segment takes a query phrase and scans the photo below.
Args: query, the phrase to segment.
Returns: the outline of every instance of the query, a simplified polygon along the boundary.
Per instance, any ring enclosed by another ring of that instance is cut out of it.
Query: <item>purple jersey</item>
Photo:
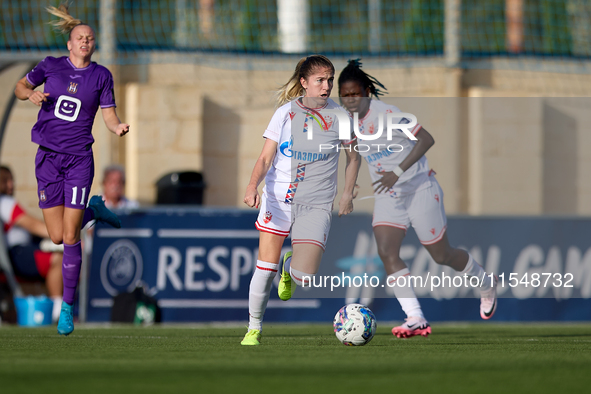
[[[38,119],[32,130],[32,141],[40,145],[60,153],[85,156],[92,155],[91,147],[94,141],[92,134],[92,127],[98,107],[105,108],[115,106],[112,75],[108,69],[93,62],[85,68],[76,68],[68,57],[47,57],[25,76],[27,80],[32,86],[38,86],[44,83],[44,92],[49,94],[47,101],[43,103],[38,115]]]

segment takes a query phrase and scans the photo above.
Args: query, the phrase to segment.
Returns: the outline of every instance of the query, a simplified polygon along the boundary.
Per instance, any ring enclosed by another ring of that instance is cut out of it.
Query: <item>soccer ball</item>
[[[376,319],[372,311],[366,306],[359,304],[349,304],[342,307],[336,314],[333,323],[335,335],[344,345],[351,346],[362,346],[370,342],[376,331],[377,324]]]

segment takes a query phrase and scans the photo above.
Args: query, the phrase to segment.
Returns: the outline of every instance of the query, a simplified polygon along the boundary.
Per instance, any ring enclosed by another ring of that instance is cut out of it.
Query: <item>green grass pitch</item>
[[[591,324],[499,324],[486,322],[477,324],[433,324],[433,334],[428,338],[417,337],[404,340],[393,338],[390,325],[380,324],[372,342],[365,347],[345,347],[333,335],[331,324],[317,325],[266,325],[261,346],[246,347],[239,344],[246,330],[242,327],[199,326],[195,328],[163,326],[140,328],[122,326],[103,328],[78,326],[68,338],[57,336],[55,327],[32,329],[4,326],[0,328],[0,392],[8,394],[27,393],[96,393],[105,394],[128,393],[343,393],[526,393],[589,392],[591,388]]]

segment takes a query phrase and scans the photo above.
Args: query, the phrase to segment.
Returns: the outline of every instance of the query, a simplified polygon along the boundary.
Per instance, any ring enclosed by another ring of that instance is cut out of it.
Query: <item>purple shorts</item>
[[[39,148],[35,161],[35,172],[37,180],[38,189],[39,207],[42,209],[50,208],[62,205],[69,208],[80,209],[85,209],[88,201],[91,186],[94,176],[94,161],[93,156],[79,156],[43,150]]]

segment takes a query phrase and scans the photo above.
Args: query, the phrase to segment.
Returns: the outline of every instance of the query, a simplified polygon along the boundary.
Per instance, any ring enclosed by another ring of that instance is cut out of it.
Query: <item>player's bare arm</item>
[[[399,166],[403,171],[405,171],[418,161],[434,144],[434,140],[430,133],[428,133],[423,127],[416,133],[417,142],[406,158],[401,163]],[[382,178],[375,182],[373,184],[377,193],[387,192],[398,180],[398,176],[394,172],[390,171],[388,172],[376,172],[382,175]]]
[[[38,237],[43,238],[49,238],[49,234],[46,227],[45,223],[42,221],[25,213],[17,218],[15,222],[14,222],[16,226],[22,227],[30,233]]]
[[[342,197],[339,202],[339,216],[350,214],[353,210],[353,203],[352,201],[356,193],[355,192],[356,183],[361,162],[361,158],[356,148],[357,146],[357,139],[350,144],[351,150],[346,149],[345,185]]]
[[[250,181],[246,189],[244,200],[244,203],[250,207],[258,208],[261,200],[258,191],[258,187],[268,172],[274,160],[277,148],[277,142],[267,138],[265,142],[261,153],[255,164]]]
[[[102,109],[102,113],[104,121],[108,129],[112,132],[121,137],[129,132],[129,125],[121,122],[119,118],[116,113],[115,107],[108,107]]]
[[[47,101],[47,97],[51,94],[37,91],[34,90],[36,87],[32,85],[27,81],[26,77],[24,77],[16,83],[16,87],[14,92],[17,98],[21,100],[28,100],[37,106],[41,106],[43,102]]]

